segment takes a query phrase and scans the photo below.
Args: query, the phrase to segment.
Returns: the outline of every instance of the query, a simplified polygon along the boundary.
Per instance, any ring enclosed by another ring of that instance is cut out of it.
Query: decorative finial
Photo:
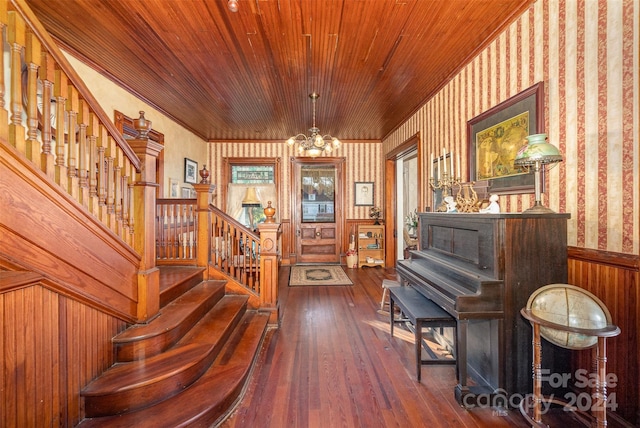
[[[208,184],[209,182],[209,176],[210,176],[209,172],[206,167],[206,163],[204,166],[203,164],[203,169],[199,171],[199,176],[200,174],[201,178],[200,184]]]
[[[140,115],[138,119],[133,120],[134,127],[138,132],[137,139],[143,139],[148,138],[148,134],[151,129],[152,122],[148,120],[144,117],[144,110],[139,112]]]
[[[275,223],[274,214],[275,216],[276,209],[272,207],[272,203],[273,202],[269,201],[267,202],[267,206],[264,210],[264,213],[266,217],[265,223]]]

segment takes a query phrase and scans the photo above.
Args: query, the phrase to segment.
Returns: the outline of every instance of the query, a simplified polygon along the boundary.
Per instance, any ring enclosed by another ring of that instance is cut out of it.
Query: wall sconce
[[[229,11],[234,12],[234,13],[238,11],[238,4],[237,0],[229,0],[227,6]]]

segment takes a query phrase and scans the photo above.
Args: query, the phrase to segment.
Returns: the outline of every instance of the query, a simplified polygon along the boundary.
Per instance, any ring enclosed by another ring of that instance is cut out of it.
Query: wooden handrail
[[[158,199],[156,206],[156,242],[157,264],[193,264],[208,268],[209,276],[229,280],[228,286],[235,290],[250,295],[250,306],[270,313],[270,323],[277,325],[279,321],[278,308],[278,268],[280,261],[279,245],[280,225],[273,221],[274,209],[269,205],[265,212],[268,221],[258,226],[259,233],[253,232],[235,219],[209,203],[213,191],[215,187],[203,179],[201,183],[192,185],[196,191],[196,199]]]
[[[106,128],[108,133],[131,162],[134,168],[139,171],[140,169],[140,160],[133,151],[124,138],[118,131],[111,119],[102,108],[85,84],[60,50],[58,46],[32,11],[28,6],[24,0],[10,0],[13,10],[19,14],[30,30],[40,42],[44,48],[45,52],[51,56],[60,69],[64,71],[70,81],[77,90],[81,98],[85,100],[89,105],[101,124]]]
[[[128,298],[131,302],[116,304],[107,310],[124,312],[124,317],[145,320],[155,315],[159,302],[159,273],[156,267],[154,226],[155,210],[155,170],[156,158],[162,147],[148,140],[145,130],[141,125],[136,139],[126,141],[24,0],[0,1],[0,43],[9,46],[9,55],[0,74],[0,121],[10,126],[0,128],[0,143],[7,148],[2,153],[18,159],[24,170],[38,175],[38,183],[48,182],[72,201],[70,209],[83,211],[117,238],[109,248],[116,254],[107,256],[110,260],[121,254],[135,254],[137,274],[131,274],[132,264],[127,265],[127,277],[114,286],[107,281],[101,281]],[[94,253],[88,244],[95,236],[88,236],[76,245],[79,253]],[[97,287],[87,299],[91,301],[103,301],[105,291]],[[54,269],[47,267],[43,274],[58,275]],[[68,218],[68,227],[73,229],[76,218]],[[67,284],[71,289],[79,284]],[[80,248],[86,241],[88,248]],[[44,243],[41,250],[49,250]]]
[[[133,244],[134,209],[135,205],[133,187],[136,181],[136,175],[141,169],[141,159],[120,133],[24,0],[10,0],[1,4],[7,8],[0,12],[0,27],[7,27],[7,31],[2,33],[10,47],[9,60],[4,62],[4,72],[0,76],[0,87],[7,88],[9,103],[6,107],[0,98],[0,121],[7,120],[9,127],[2,127],[0,139],[14,147],[129,245]],[[10,76],[5,83],[4,75]]]
[[[207,234],[199,234],[199,226],[196,216],[197,199],[158,199],[156,211],[156,249],[157,265],[180,264],[196,264],[198,248],[202,245],[198,236],[210,236],[210,242],[206,262],[230,278],[234,279],[248,290],[259,296],[259,285],[260,236],[247,228],[239,222],[213,205],[206,206],[211,217],[206,226]]]
[[[211,264],[216,268],[239,282],[249,290],[258,295],[260,294],[260,280],[259,265],[261,248],[259,235],[253,232],[215,206],[210,205],[211,217]]]

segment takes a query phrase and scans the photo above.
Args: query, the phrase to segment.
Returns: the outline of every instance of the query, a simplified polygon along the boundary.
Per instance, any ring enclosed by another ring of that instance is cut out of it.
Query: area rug
[[[323,286],[346,285],[354,285],[340,265],[296,265],[291,268],[289,282],[289,286]]]

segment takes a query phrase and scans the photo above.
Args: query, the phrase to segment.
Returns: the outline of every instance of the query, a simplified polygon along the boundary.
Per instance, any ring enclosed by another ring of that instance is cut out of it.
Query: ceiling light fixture
[[[230,11],[235,13],[236,12],[238,11],[238,4],[237,0],[229,0],[227,6]]]
[[[311,98],[313,107],[313,123],[311,128],[309,129],[310,135],[308,136],[302,133],[295,135],[287,140],[287,144],[291,147],[298,143],[298,154],[303,155],[307,155],[311,157],[318,157],[323,151],[329,153],[334,149],[339,148],[341,143],[337,138],[326,135],[322,136],[319,129],[316,126],[316,102],[319,97],[318,93],[314,92],[308,96]]]

